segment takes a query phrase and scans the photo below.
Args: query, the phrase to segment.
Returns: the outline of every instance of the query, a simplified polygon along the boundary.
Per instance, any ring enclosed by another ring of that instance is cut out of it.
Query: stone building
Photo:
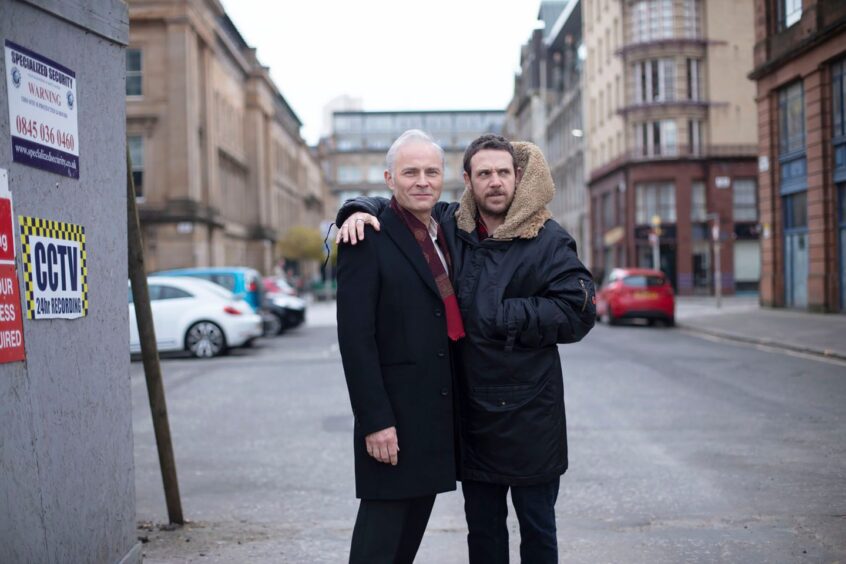
[[[768,306],[801,308],[813,311],[846,311],[846,146],[846,109],[843,102],[846,85],[846,3],[841,0],[756,0],[754,69],[749,76],[757,82],[759,173],[759,205],[763,227],[761,303]]]
[[[317,228],[325,213],[326,185],[317,162],[299,134],[301,123],[255,55],[217,0],[130,0],[130,43],[127,52],[127,129],[145,244],[147,267],[152,270],[194,266],[243,265],[268,273],[275,263],[275,242],[296,224]]]
[[[584,79],[586,157],[590,198],[594,274],[601,275],[616,266],[661,267],[681,294],[713,292],[715,272],[720,271],[723,291],[757,290],[760,273],[757,206],[756,121],[754,84],[745,76],[751,71],[754,36],[753,0],[582,0],[583,32],[587,54]],[[659,246],[660,265],[653,265],[653,246]],[[722,248],[719,268],[713,263],[717,244]]]

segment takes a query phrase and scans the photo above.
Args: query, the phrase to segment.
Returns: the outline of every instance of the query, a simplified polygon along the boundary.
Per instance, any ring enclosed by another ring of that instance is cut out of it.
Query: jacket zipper
[[[583,306],[580,312],[584,312],[586,308],[588,301],[588,291],[587,291],[585,283],[583,279],[579,279],[579,282],[585,295]]]

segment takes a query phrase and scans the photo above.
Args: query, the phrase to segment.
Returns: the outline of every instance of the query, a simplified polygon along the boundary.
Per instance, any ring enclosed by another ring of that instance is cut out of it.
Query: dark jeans
[[[349,564],[411,564],[414,560],[434,504],[435,495],[402,500],[361,500],[352,538]]]
[[[468,527],[469,564],[507,564],[509,560],[508,530],[506,524],[507,510],[507,494],[509,486],[469,481],[462,481],[462,489],[465,501],[465,511]],[[560,477],[548,483],[529,486],[510,486],[512,502],[519,522],[521,538],[520,552],[522,564],[558,564],[558,558],[555,507],[559,489]]]

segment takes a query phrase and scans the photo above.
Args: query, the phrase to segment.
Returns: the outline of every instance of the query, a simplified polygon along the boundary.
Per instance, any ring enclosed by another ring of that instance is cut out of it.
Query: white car
[[[261,316],[255,313],[249,304],[221,286],[204,280],[187,277],[169,277],[158,276],[147,278],[158,348],[159,352],[188,350],[194,357],[208,358],[223,354],[228,348],[242,346],[262,335],[263,329]],[[134,304],[130,286],[129,293],[130,351],[136,353],[141,351]]]

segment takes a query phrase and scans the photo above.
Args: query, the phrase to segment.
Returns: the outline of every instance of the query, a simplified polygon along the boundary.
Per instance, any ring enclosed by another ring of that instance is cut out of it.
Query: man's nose
[[[426,172],[421,172],[417,179],[416,184],[419,186],[428,186],[429,184],[429,180],[425,173]]]
[[[502,180],[500,176],[497,172],[493,172],[491,175],[489,184],[493,186],[499,186],[502,184]]]

